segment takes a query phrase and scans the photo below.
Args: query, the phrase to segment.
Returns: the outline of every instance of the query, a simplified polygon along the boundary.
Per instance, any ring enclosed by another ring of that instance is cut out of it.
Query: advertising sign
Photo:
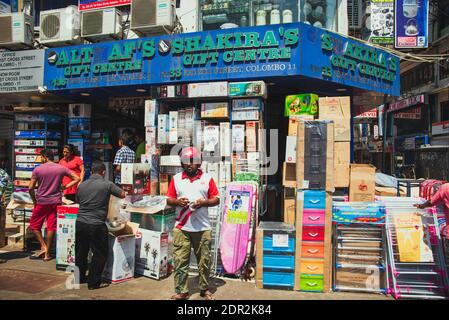
[[[421,107],[420,107],[409,110],[410,111],[400,112],[395,114],[392,116],[396,119],[412,119],[417,120],[421,119]]]
[[[429,5],[428,0],[395,0],[395,48],[428,48],[428,17]]]
[[[377,107],[373,108],[369,107],[365,107],[359,106],[361,107],[356,108],[356,119],[367,118],[377,118]]]
[[[371,33],[370,40],[372,43],[385,45],[388,44],[393,44],[394,40],[394,0],[371,0],[371,14],[370,18],[371,24]]]
[[[285,25],[275,25],[170,35],[77,46],[46,49],[46,69],[44,81],[49,90],[63,90],[115,86],[151,84],[172,84],[182,82],[197,82],[260,79],[264,77],[306,76],[328,81],[394,95],[399,95],[399,59],[385,51],[364,44],[302,23],[293,23]]]
[[[388,112],[391,112],[407,108],[413,106],[421,104],[426,104],[426,97],[424,94],[420,95],[419,95],[404,99],[401,100],[393,103],[390,103],[388,107]]]
[[[16,51],[0,52],[0,93],[15,93],[20,92],[35,91],[43,84],[44,70],[44,50],[28,50],[24,51]]]
[[[432,126],[432,135],[438,135],[449,134],[449,121],[445,121],[443,122],[433,123]]]
[[[114,7],[126,5],[130,5],[132,1],[133,0],[79,0],[79,9],[80,11],[96,9],[110,7]]]

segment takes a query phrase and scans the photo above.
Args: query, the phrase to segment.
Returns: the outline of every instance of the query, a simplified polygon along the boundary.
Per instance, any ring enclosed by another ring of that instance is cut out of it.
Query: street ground
[[[123,283],[112,285],[106,288],[95,290],[88,290],[86,284],[82,284],[79,289],[66,289],[66,280],[68,276],[64,271],[56,270],[55,259],[48,262],[40,260],[29,260],[29,254],[15,248],[5,247],[0,250],[0,257],[9,260],[5,263],[0,264],[0,300],[10,299],[17,300],[23,299],[42,300],[168,300],[174,293],[173,275],[159,281],[139,276],[132,280]],[[211,291],[215,292],[216,300],[384,300],[393,298],[377,294],[350,293],[345,292],[325,293],[308,293],[291,291],[260,289],[256,288],[254,282],[245,282],[235,279],[219,277],[211,279]],[[188,280],[192,295],[191,300],[203,300],[199,295],[198,281],[197,277],[193,276]]]

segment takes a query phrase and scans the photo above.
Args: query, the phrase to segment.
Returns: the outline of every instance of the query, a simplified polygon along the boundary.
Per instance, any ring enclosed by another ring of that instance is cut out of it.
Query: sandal
[[[32,260],[39,260],[43,258],[43,255],[45,255],[46,251],[39,251],[41,252],[36,252],[28,257]]]
[[[174,300],[188,300],[190,297],[189,293],[178,293],[174,295],[169,299]]]
[[[215,296],[208,290],[203,290],[200,292],[200,296],[204,298],[206,299],[204,300],[215,300]]]

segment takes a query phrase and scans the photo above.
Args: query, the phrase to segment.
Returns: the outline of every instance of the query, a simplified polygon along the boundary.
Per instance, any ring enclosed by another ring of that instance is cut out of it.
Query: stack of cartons
[[[331,288],[332,258],[331,242],[332,232],[332,192],[334,192],[333,174],[334,148],[334,123],[329,121],[301,121],[298,125],[296,174],[297,181],[296,222],[295,278],[295,290],[319,292],[329,292]]]
[[[351,119],[350,97],[347,96],[343,97],[327,97],[319,98],[319,120],[332,120],[334,123],[334,127],[335,131],[334,138],[335,143],[334,148],[334,152],[335,156],[334,161],[334,180],[336,188],[345,188],[349,187],[349,175],[350,153],[351,129],[350,119]]]

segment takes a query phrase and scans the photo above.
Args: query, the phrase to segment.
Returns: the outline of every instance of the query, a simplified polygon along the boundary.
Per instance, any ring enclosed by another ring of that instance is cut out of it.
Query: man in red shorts
[[[57,217],[56,212],[57,206],[61,204],[62,192],[65,188],[69,188],[79,183],[80,178],[67,168],[53,162],[54,156],[52,151],[45,149],[40,152],[42,164],[33,170],[32,177],[29,186],[29,192],[34,204],[34,207],[30,221],[30,228],[41,245],[41,251],[34,254],[29,258],[35,259],[39,259],[43,256],[43,261],[48,261],[52,259],[50,255],[50,250],[56,229]],[[44,241],[41,230],[45,219],[47,227],[47,242]],[[62,179],[67,176],[73,180],[66,185],[62,187]]]

